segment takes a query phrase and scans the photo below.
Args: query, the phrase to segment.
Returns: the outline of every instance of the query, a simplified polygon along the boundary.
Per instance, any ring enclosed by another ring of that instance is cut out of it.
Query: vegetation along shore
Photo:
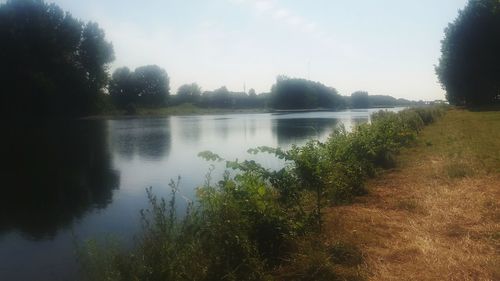
[[[199,155],[209,161],[225,161],[228,170],[222,180],[214,183],[209,172],[205,183],[199,187],[196,197],[185,212],[178,215],[176,207],[177,182],[171,181],[172,195],[169,199],[157,198],[151,189],[146,190],[150,200],[150,208],[141,213],[143,228],[133,249],[129,251],[107,244],[103,245],[92,241],[80,248],[80,257],[84,272],[90,280],[312,280],[363,280],[366,276],[364,255],[357,241],[343,241],[334,236],[328,237],[332,207],[355,201],[356,197],[367,193],[364,181],[379,174],[381,170],[394,167],[397,155],[402,148],[414,145],[417,135],[423,128],[439,119],[446,111],[442,108],[426,108],[409,109],[396,113],[381,111],[374,114],[372,123],[358,126],[352,133],[339,129],[325,142],[312,141],[305,145],[287,151],[266,147],[251,149],[251,153],[271,153],[287,161],[287,165],[278,171],[268,170],[253,161],[228,161],[209,151],[203,152]]]

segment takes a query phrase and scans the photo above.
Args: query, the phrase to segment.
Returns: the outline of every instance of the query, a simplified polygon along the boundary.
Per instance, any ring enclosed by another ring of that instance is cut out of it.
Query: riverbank
[[[160,117],[172,116],[195,115],[225,114],[237,114],[260,113],[266,113],[272,110],[265,108],[231,109],[233,108],[205,108],[190,104],[183,104],[181,105],[157,108],[140,108],[135,109],[136,112],[132,114],[128,114],[123,110],[114,110],[102,113],[103,114],[93,115],[82,118],[83,119],[93,120],[98,119],[118,119],[137,118]]]
[[[500,280],[500,192],[500,111],[474,112],[462,110],[450,110],[442,120],[425,128],[419,136],[416,145],[403,150],[397,158],[396,167],[367,182],[368,195],[357,198],[354,204],[329,208],[325,213],[326,244],[329,240],[341,240],[358,246],[364,258],[363,272],[367,272],[367,280]]]
[[[335,110],[323,108],[311,109],[298,109],[280,110],[268,108],[207,108],[201,107],[191,104],[182,104],[180,105],[157,108],[137,108],[135,114],[128,114],[123,110],[113,110],[105,112],[101,114],[88,116],[81,119],[93,120],[98,119],[118,119],[137,118],[160,117],[172,116],[195,115],[227,114],[240,114],[263,113],[296,113],[311,112],[334,111],[338,111],[340,110]],[[372,109],[374,108],[379,109],[394,108],[394,106],[389,106],[385,107],[371,107],[366,109]],[[340,109],[344,111],[349,109]],[[363,110],[361,109],[352,109],[355,110]]]

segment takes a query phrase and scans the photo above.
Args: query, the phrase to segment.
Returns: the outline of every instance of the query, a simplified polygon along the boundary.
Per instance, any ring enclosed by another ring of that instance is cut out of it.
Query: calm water
[[[145,188],[152,186],[156,194],[167,195],[169,181],[181,175],[181,195],[192,199],[196,187],[203,183],[210,164],[196,156],[200,151],[209,150],[229,160],[254,158],[270,169],[282,165],[279,161],[267,155],[250,156],[246,153],[247,149],[263,145],[288,148],[293,144],[302,144],[311,139],[325,140],[335,127],[341,124],[349,128],[359,123],[368,122],[370,113],[375,110],[295,113],[287,114],[245,114],[111,120],[89,120],[47,125],[36,123],[6,130],[0,143],[4,164],[0,171],[1,192],[0,201],[0,280],[74,280],[78,274],[74,242],[84,239],[102,237],[111,234],[130,244],[134,235],[138,230],[140,209],[147,207]],[[223,169],[218,169],[214,174],[221,173]]]

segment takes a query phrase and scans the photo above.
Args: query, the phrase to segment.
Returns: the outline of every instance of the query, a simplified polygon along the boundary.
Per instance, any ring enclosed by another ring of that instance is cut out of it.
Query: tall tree
[[[366,108],[370,107],[370,101],[369,97],[368,92],[362,91],[357,91],[351,94],[351,107],[354,108]]]
[[[113,103],[119,108],[124,108],[128,105],[135,104],[138,102],[137,96],[133,79],[133,74],[128,67],[122,67],[116,69],[113,74],[109,86],[109,90]]]
[[[136,68],[134,72],[134,81],[139,98],[140,104],[147,106],[162,106],[166,105],[169,95],[170,91],[169,82],[169,78],[165,70],[156,65],[149,65]]]
[[[100,102],[108,79],[107,66],[114,58],[112,45],[105,40],[104,32],[100,29],[96,23],[84,23],[74,18],[54,4],[47,4],[41,0],[9,0],[0,6],[0,82],[2,89],[0,96],[0,114],[7,116],[42,116],[46,115],[55,116],[75,116],[87,114],[96,111]]]
[[[442,54],[436,69],[436,73],[450,103],[468,105],[482,105],[497,102],[500,95],[500,0],[469,0],[465,8],[459,12],[458,16],[445,30],[445,36],[442,42],[441,50]]]
[[[272,88],[272,97],[271,103],[274,108],[283,109],[298,109],[321,108],[338,108],[343,106],[342,99],[335,89],[324,85],[318,82],[310,81],[305,79],[291,78],[284,76],[278,76],[276,83]]]
[[[114,104],[119,108],[128,108],[131,106],[144,106],[149,107],[162,106],[166,105],[169,95],[169,78],[165,70],[156,65],[149,65],[136,68],[134,72],[132,72],[126,67],[119,68],[114,71],[109,86],[109,90]]]
[[[194,83],[190,83],[192,84],[185,84],[179,87],[177,91],[177,96],[179,103],[184,103],[188,102],[191,103],[195,103],[199,102],[201,95],[201,88],[198,84]]]

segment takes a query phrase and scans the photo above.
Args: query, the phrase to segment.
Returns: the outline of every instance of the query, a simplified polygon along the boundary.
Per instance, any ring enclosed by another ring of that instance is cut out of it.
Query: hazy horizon
[[[356,2],[323,0],[311,1],[249,0],[198,0],[148,1],[147,5],[140,1],[107,1],[91,0],[83,1],[57,0],[53,2],[83,21],[95,21],[105,30],[107,39],[113,43],[116,59],[111,66],[111,72],[118,67],[126,66],[132,69],[141,65],[156,64],[165,69],[170,77],[171,94],[175,94],[181,84],[196,82],[206,91],[225,86],[232,91],[254,88],[258,93],[269,91],[278,74],[318,81],[335,88],[343,95],[348,95],[357,90],[415,100],[444,99],[444,92],[438,83],[434,70],[440,56],[440,44],[444,28],[458,15],[458,10],[465,6],[466,0],[420,1],[365,1]]]

